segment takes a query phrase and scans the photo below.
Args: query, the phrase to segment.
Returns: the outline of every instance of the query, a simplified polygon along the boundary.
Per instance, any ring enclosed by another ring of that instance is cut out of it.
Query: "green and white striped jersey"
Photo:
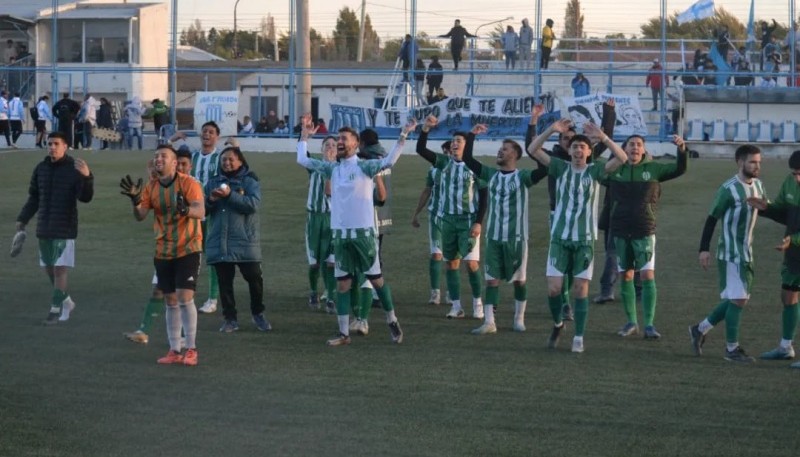
[[[308,212],[325,213],[330,213],[330,197],[325,192],[325,184],[327,180],[326,176],[321,172],[309,170],[309,184],[306,208]]]
[[[192,160],[191,175],[199,181],[204,188],[209,179],[218,176],[220,169],[219,165],[221,153],[214,149],[214,151],[204,155],[199,149],[192,152]]]
[[[487,187],[485,182],[480,182],[469,168],[462,162],[458,162],[443,154],[436,154],[436,162],[433,166],[442,172],[439,184],[439,206],[437,212],[438,218],[447,215],[467,215],[476,213],[478,206],[478,189]]]
[[[739,264],[753,261],[752,248],[753,231],[759,211],[746,203],[748,197],[766,198],[762,182],[758,179],[753,179],[750,184],[742,182],[737,175],[731,178],[721,185],[716,194],[709,214],[722,223],[722,227],[717,246],[717,259]]]
[[[597,239],[599,180],[606,178],[605,167],[606,161],[596,160],[589,164],[584,169],[579,171],[574,169],[571,163],[552,156],[547,173],[555,178],[555,207],[551,227],[551,239],[567,241],[593,241]]]
[[[437,213],[440,202],[440,189],[439,189],[441,177],[441,170],[434,167],[431,167],[428,172],[426,180],[426,187],[432,188],[429,198],[427,208],[429,212],[433,214]]]
[[[497,169],[483,165],[479,178],[488,182],[489,209],[486,224],[486,237],[490,240],[504,242],[518,240],[529,240],[529,222],[528,211],[529,193],[528,188],[534,184],[531,170],[515,170],[509,173],[504,173]]]

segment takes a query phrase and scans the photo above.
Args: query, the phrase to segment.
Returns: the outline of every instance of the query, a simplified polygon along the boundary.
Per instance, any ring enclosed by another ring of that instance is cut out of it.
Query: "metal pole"
[[[541,60],[541,43],[542,21],[542,0],[536,0],[536,8],[534,37],[539,37],[536,40],[536,51],[537,49],[536,57],[532,57],[534,61],[534,100],[538,101],[541,94],[541,70],[540,66]]]
[[[661,62],[663,63],[661,71],[661,75],[662,87],[660,91],[660,101],[659,99],[660,108],[658,117],[659,127],[659,135],[660,139],[665,138],[667,133],[665,127],[664,119],[666,115],[665,103],[666,95],[664,88],[667,76],[666,70],[667,64],[666,56],[667,34],[667,21],[668,17],[667,8],[667,0],[661,0],[660,4],[661,14],[661,38],[660,42],[661,50]]]
[[[297,89],[296,110],[301,114],[310,113],[312,108],[311,103],[311,76],[310,72],[311,66],[310,58],[309,15],[309,0],[297,0],[297,10],[296,45],[297,58],[301,71],[299,78],[299,83]]]
[[[233,35],[233,58],[236,59],[238,58],[238,51],[237,28],[237,11],[238,5],[240,0],[236,0],[233,12],[234,12]]]
[[[289,104],[288,102],[289,118],[288,124],[291,130],[292,123],[295,118],[295,58],[296,36],[295,30],[296,2],[298,0],[290,0],[290,31],[288,52],[289,54],[289,71],[288,92]]]
[[[57,50],[58,42],[57,36],[58,32],[58,24],[57,20],[58,12],[58,0],[52,0],[52,35],[51,39],[52,55],[52,74],[51,78],[52,82],[52,103],[56,103],[58,100],[58,83],[57,62],[58,54]]]
[[[170,56],[170,119],[177,130],[176,105],[177,77],[177,47],[178,43],[177,34],[177,9],[178,0],[172,0],[171,23],[171,36],[172,46]]]
[[[790,86],[794,87],[796,80],[796,44],[795,42],[797,33],[795,29],[795,0],[789,0],[789,39],[790,59],[789,57],[790,66],[789,70],[791,83]]]
[[[366,15],[365,10],[366,4],[366,0],[362,0],[361,8],[361,12],[358,43],[357,50],[357,62],[363,62],[363,53],[365,30],[365,17]]]

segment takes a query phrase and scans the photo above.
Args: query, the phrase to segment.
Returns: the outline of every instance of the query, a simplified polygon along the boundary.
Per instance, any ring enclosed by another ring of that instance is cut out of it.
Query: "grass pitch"
[[[151,220],[134,222],[128,199],[118,194],[118,182],[123,175],[143,176],[147,152],[114,152],[74,154],[86,159],[96,177],[94,202],[81,206],[76,269],[70,273],[70,292],[78,306],[70,322],[50,328],[39,325],[49,309],[50,288],[36,262],[36,242],[32,235],[19,258],[0,256],[0,317],[0,456],[220,456],[279,455],[294,456],[397,455],[420,456],[543,455],[642,455],[797,456],[800,446],[796,427],[800,374],[783,362],[760,362],[748,367],[723,362],[724,328],[712,330],[702,359],[691,355],[686,329],[719,302],[716,271],[702,272],[697,263],[697,249],[703,222],[717,186],[736,171],[733,160],[693,160],[685,177],[664,184],[659,221],[657,272],[659,300],[656,323],[664,338],[656,342],[614,335],[625,319],[619,302],[590,308],[585,354],[570,354],[571,324],[557,352],[543,348],[550,328],[543,268],[546,251],[547,193],[544,184],[532,188],[527,333],[511,333],[513,304],[510,286],[501,287],[497,334],[477,338],[468,333],[477,320],[445,321],[446,307],[428,307],[427,240],[425,229],[413,229],[409,223],[428,165],[413,155],[402,157],[393,174],[393,226],[384,243],[385,271],[406,336],[403,345],[392,346],[380,309],[373,312],[369,337],[355,337],[350,347],[327,348],[323,342],[336,331],[335,317],[307,310],[303,231],[307,173],[294,163],[294,154],[248,154],[247,159],[261,178],[263,201],[261,212],[267,312],[275,331],[261,335],[247,321],[247,292],[243,280],[236,283],[243,329],[234,334],[219,334],[221,315],[199,316],[199,367],[156,366],[155,360],[167,350],[163,319],[158,317],[148,346],[130,344],[120,334],[135,329],[149,294],[153,251]],[[753,297],[742,319],[741,344],[755,355],[776,345],[780,336],[779,253],[773,250],[784,229],[771,221],[761,219],[756,230],[756,279]],[[7,247],[15,220],[26,197],[31,170],[44,154],[40,150],[0,154],[0,208]],[[788,170],[784,161],[765,160],[762,176],[769,195],[774,195]],[[598,242],[593,294],[598,290],[603,248]],[[205,273],[196,302],[206,299]],[[463,294],[468,297],[466,276],[462,276]]]

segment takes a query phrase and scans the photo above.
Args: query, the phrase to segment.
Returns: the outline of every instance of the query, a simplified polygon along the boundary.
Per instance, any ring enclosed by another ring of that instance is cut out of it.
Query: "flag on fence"
[[[751,2],[749,14],[749,18],[747,26],[747,38],[746,42],[749,48],[753,46],[756,40],[755,33],[754,10],[754,0],[751,0]]]
[[[714,8],[714,0],[699,0],[692,5],[685,11],[681,13],[677,16],[677,20],[678,24],[681,24],[714,16],[715,13]]]

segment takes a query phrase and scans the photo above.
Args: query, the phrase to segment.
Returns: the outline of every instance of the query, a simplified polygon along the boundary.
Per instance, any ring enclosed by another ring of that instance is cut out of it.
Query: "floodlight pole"
[[[233,35],[233,51],[234,55],[233,58],[236,59],[238,58],[238,51],[237,28],[237,10],[240,0],[236,0],[234,7],[234,12]]]
[[[177,80],[177,48],[178,44],[177,33],[177,15],[178,7],[177,9],[178,0],[172,0],[171,11],[171,34],[172,47],[170,57],[170,100],[169,104],[170,108],[170,118],[177,131],[178,125],[176,115],[176,102]],[[129,61],[133,60],[129,56]]]

